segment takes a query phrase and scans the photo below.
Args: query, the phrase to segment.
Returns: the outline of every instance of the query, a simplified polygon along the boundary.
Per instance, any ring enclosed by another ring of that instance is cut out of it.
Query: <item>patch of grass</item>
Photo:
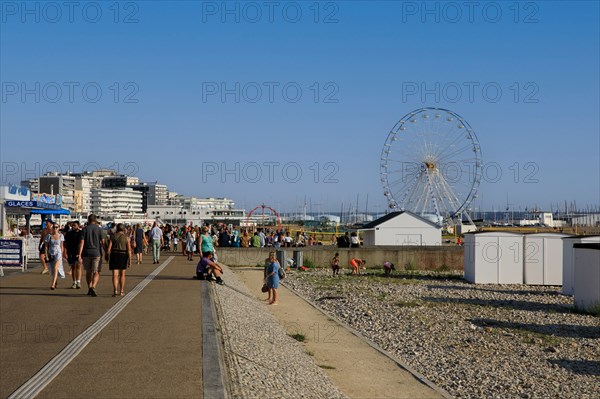
[[[387,295],[386,293],[382,293],[377,296],[377,298],[378,300],[383,301],[386,299]]]
[[[408,260],[404,265],[404,269],[409,271],[416,270],[417,268],[416,262],[413,260]]]
[[[600,304],[597,305],[588,309],[582,309],[576,308],[575,307],[574,312],[579,314],[597,316],[595,317],[600,317]]]
[[[437,272],[446,272],[451,270],[451,268],[447,265],[444,262],[442,265],[437,268],[436,269]]]
[[[308,258],[304,258],[303,262],[303,266],[308,267],[306,268],[311,268],[311,269],[316,267],[314,263],[311,259],[307,257]]]
[[[305,342],[306,338],[305,335],[297,333],[297,334],[290,335],[291,337],[300,342]]]
[[[314,356],[314,352],[312,351],[306,350],[305,353],[310,356]]]
[[[397,301],[394,303],[396,306],[403,307],[417,307],[422,306],[422,303],[420,301],[414,300],[399,300],[401,301]]]
[[[333,370],[336,369],[335,367],[327,365],[319,365],[320,368],[325,369]]]
[[[522,337],[522,342],[528,344],[535,344],[537,343],[543,346],[556,346],[560,344],[560,340],[554,336],[542,333],[537,332],[533,332],[516,328],[509,329]]]
[[[448,271],[443,271],[441,272],[437,272],[432,276],[437,279],[452,280],[464,280],[464,278],[463,274],[459,273],[455,273]]]

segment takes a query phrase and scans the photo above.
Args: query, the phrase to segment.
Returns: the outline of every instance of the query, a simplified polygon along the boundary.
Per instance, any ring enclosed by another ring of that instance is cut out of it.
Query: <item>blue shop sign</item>
[[[6,201],[6,206],[9,207],[33,207],[35,206],[35,202],[33,201]]]
[[[54,204],[50,204],[37,201],[18,201],[12,200],[10,201],[6,201],[5,204],[7,207],[11,207],[13,208],[17,207],[22,208],[38,208],[55,210],[59,210],[62,208],[59,206]]]

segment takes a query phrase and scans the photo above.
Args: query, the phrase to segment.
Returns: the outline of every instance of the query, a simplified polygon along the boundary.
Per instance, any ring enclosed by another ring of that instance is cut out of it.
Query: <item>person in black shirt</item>
[[[80,225],[78,221],[73,221],[71,224],[71,228],[65,235],[65,248],[67,256],[67,261],[71,268],[71,275],[73,280],[72,289],[80,289],[81,287],[82,266],[81,259],[79,259],[79,246],[82,239],[82,230],[80,229]]]
[[[340,236],[337,241],[338,248],[349,248],[350,246],[350,239],[347,232],[346,232],[344,236]]]
[[[229,247],[230,245],[230,236],[225,228],[224,230],[220,233],[219,240],[219,247]]]

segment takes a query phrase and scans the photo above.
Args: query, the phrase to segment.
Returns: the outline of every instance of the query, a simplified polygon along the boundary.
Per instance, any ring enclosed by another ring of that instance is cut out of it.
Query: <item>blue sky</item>
[[[79,2],[73,10],[43,2],[10,2],[2,1],[0,12],[0,79],[3,88],[0,103],[0,153],[3,185],[51,168],[54,161],[64,170],[99,165],[134,172],[143,180],[164,182],[170,189],[188,195],[229,197],[248,210],[263,202],[286,212],[298,209],[306,197],[316,211],[339,210],[343,201],[345,209],[358,198],[363,210],[367,195],[371,211],[382,211],[386,204],[379,176],[379,157],[389,130],[409,111],[428,106],[447,108],[461,115],[474,129],[481,145],[484,166],[500,167],[502,178],[484,175],[474,207],[504,209],[507,200],[516,207],[536,206],[547,208],[575,200],[580,207],[600,204],[599,2],[481,2],[471,11],[459,2],[421,2],[278,2],[269,16],[269,2],[226,2],[211,2],[177,1],[104,2]],[[483,92],[482,87],[500,88],[502,96]],[[475,84],[471,99],[464,84]],[[464,87],[460,96],[451,88]]]

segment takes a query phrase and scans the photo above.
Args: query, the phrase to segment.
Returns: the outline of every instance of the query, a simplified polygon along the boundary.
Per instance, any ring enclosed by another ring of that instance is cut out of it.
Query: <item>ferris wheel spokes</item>
[[[436,215],[437,221],[453,217],[465,209],[475,196],[481,179],[481,152],[475,133],[466,121],[451,111],[439,108],[421,108],[404,116],[389,133],[383,148],[380,162],[381,180],[390,208],[410,210],[422,215]],[[468,171],[465,175],[465,164]]]

